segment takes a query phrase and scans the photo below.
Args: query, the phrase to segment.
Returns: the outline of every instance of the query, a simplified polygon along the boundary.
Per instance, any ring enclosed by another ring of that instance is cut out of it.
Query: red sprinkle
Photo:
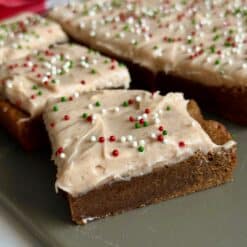
[[[112,155],[115,157],[119,156],[119,151],[116,149],[112,151]]]
[[[116,69],[115,68],[115,65],[111,65],[110,68],[112,70]]]
[[[158,135],[157,140],[161,142],[163,142],[164,138],[163,135]]]
[[[66,121],[70,119],[69,115],[65,115],[64,117],[64,121],[65,119]]]
[[[84,85],[86,84],[85,80],[81,80],[81,82],[79,82],[83,85]]]
[[[179,142],[179,147],[181,148],[185,147],[185,143],[182,141]]]
[[[116,141],[116,137],[113,135],[109,137],[109,141],[111,142],[115,142]]]
[[[104,143],[105,142],[105,138],[102,136],[101,137],[100,136],[98,140],[100,143]]]
[[[148,114],[152,111],[148,108],[146,108],[145,111],[146,114]]]
[[[161,126],[157,129],[159,129],[159,131],[163,131],[164,130],[163,126]]]
[[[92,122],[92,116],[88,116],[87,119],[88,122]]]
[[[56,152],[56,155],[58,155],[62,153],[63,153],[64,150],[63,147],[59,147]]]
[[[31,99],[35,99],[36,96],[35,95],[31,95]]]
[[[71,95],[69,98],[69,101],[73,101],[73,97]]]
[[[144,124],[144,119],[140,119],[139,122],[140,124]]]
[[[50,122],[50,127],[53,128],[55,127],[55,123],[53,121],[51,124]]]
[[[130,122],[134,122],[135,120],[136,119],[132,116],[130,116],[129,119]]]
[[[128,105],[129,103],[130,105],[134,103],[134,100],[133,99],[129,99],[128,101]]]

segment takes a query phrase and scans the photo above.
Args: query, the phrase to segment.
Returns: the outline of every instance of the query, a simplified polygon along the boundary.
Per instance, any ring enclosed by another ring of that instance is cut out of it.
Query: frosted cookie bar
[[[49,13],[50,17],[58,21],[73,38],[94,48],[142,67],[154,74],[155,80],[147,85],[162,92],[173,91],[184,91],[188,97],[196,98],[206,105],[219,112],[230,119],[238,123],[247,124],[247,83],[246,42],[246,28],[247,8],[244,1],[161,1],[157,0],[149,1],[135,1],[119,0],[117,1],[103,1],[99,3],[88,1],[84,3],[78,3],[56,8]]]
[[[223,126],[217,122],[204,120],[195,102],[185,100],[182,94],[173,93],[163,96],[142,91],[117,90],[113,91],[105,90],[96,92],[83,94],[73,102],[59,102],[49,104],[44,113],[44,119],[53,149],[53,159],[57,167],[57,173],[56,188],[65,192],[68,196],[73,221],[79,224],[85,224],[93,220],[168,199],[216,186],[231,180],[233,169],[236,165],[236,144]],[[54,107],[58,107],[59,111],[54,111]]]
[[[11,128],[12,132],[25,135],[26,131],[26,126],[23,133],[21,126],[30,123],[40,117],[45,108],[47,101],[57,97],[62,101],[71,101],[78,97],[80,93],[90,91],[107,88],[128,88],[130,80],[129,73],[125,66],[115,60],[106,57],[88,48],[72,44],[65,44],[55,46],[45,50],[36,51],[32,54],[20,59],[12,61],[0,67],[0,94],[3,99],[0,105],[2,110],[0,116],[2,124],[7,128]],[[29,143],[30,138],[18,137],[21,142]],[[16,112],[21,112],[23,116],[19,117],[20,114],[12,113],[12,110]],[[56,106],[53,111],[57,111]]]

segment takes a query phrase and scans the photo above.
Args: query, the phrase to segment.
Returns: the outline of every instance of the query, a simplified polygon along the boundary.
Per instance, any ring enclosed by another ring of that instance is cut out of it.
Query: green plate
[[[235,172],[235,181],[219,187],[168,201],[97,221],[84,226],[76,226],[71,221],[66,199],[61,195],[57,195],[54,190],[55,174],[55,166],[50,161],[50,152],[48,147],[45,151],[28,154],[24,152],[4,131],[0,129],[0,203],[11,212],[12,216],[16,217],[21,223],[21,227],[26,228],[41,246],[88,246],[93,247],[159,246],[197,246],[204,247],[213,246],[222,247],[247,247],[247,146],[247,129],[225,122],[226,125],[233,134],[238,143],[239,164]]]

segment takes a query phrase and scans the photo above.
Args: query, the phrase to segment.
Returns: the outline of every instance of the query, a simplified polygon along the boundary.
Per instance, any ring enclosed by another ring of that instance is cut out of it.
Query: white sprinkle
[[[42,78],[42,82],[45,83],[47,80],[48,82],[48,76],[47,78],[46,76]]]
[[[157,112],[159,112],[159,114],[163,114],[163,110],[161,109]]]
[[[129,142],[132,142],[133,140],[133,136],[132,135],[128,135],[127,138]]]
[[[247,67],[247,63],[244,63],[242,66],[243,69],[246,69]]]
[[[107,38],[111,38],[109,37],[111,36],[109,32],[106,32],[105,35]]]
[[[141,102],[142,99],[141,96],[137,96],[136,99],[137,102]]]
[[[126,137],[125,136],[121,136],[121,138],[120,139],[122,143],[125,143],[126,141]]]
[[[160,123],[160,119],[158,118],[157,118],[153,121],[155,121],[155,124],[159,124]]]
[[[27,67],[32,67],[33,66],[33,62],[32,61],[28,61],[27,65],[29,66]]]
[[[148,116],[145,112],[142,116],[144,120],[145,118],[145,121],[148,117]]]
[[[132,144],[133,147],[137,147],[138,145],[137,141],[134,141]]]
[[[167,144],[168,143],[167,139],[164,139],[163,142],[163,144]]]
[[[96,136],[91,136],[90,139],[91,142],[96,142],[97,139]]]
[[[92,37],[95,37],[96,35],[96,33],[93,29],[90,33],[91,38]]]
[[[65,153],[61,153],[60,156],[61,159],[64,159],[66,157]]]
[[[139,143],[140,146],[145,146],[146,143],[145,140],[140,140]]]
[[[157,137],[156,133],[152,132],[150,136],[151,136],[152,139],[156,139]]]
[[[138,116],[137,119],[138,121],[142,119],[142,116]]]
[[[115,107],[114,110],[115,112],[119,112],[120,110],[120,108],[119,107]]]
[[[158,118],[159,116],[157,112],[153,113],[153,118]]]
[[[8,88],[12,88],[13,86],[13,84],[11,80],[7,80],[6,83]]]
[[[93,113],[92,118],[93,121],[96,120],[97,116],[94,114]]]
[[[79,97],[79,93],[78,92],[74,92],[74,97],[77,98]]]
[[[80,27],[80,29],[84,29],[85,28],[85,24],[82,20],[79,25]]]
[[[93,109],[93,105],[91,104],[89,104],[88,107],[89,109]]]
[[[104,107],[101,111],[102,114],[105,114],[107,111]]]

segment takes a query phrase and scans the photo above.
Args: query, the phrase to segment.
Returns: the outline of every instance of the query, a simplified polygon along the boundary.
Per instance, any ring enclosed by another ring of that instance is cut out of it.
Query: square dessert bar
[[[100,3],[93,1],[86,1],[82,3],[76,3],[56,8],[49,13],[50,17],[58,21],[71,37],[98,50],[127,61],[135,65],[130,72],[135,76],[140,77],[135,71],[144,68],[153,75],[153,82],[145,83],[147,87],[165,92],[174,91],[184,91],[187,97],[196,98],[212,109],[221,113],[226,117],[238,123],[247,124],[247,65],[246,56],[247,30],[245,25],[247,18],[247,7],[244,1],[218,1],[214,2],[206,1],[165,1],[159,0],[145,1],[131,1],[125,0],[113,1],[105,0]]]
[[[41,115],[48,100],[55,98],[59,98],[61,102],[72,101],[79,96],[79,93],[84,92],[107,88],[111,89],[116,88],[128,88],[130,80],[129,73],[125,66],[113,59],[103,56],[97,52],[82,46],[71,44],[64,44],[51,47],[48,49],[35,51],[26,57],[14,60],[1,66],[0,71],[0,95],[2,98],[0,101],[0,123],[14,135],[26,149],[32,149],[34,146],[42,144],[42,138],[33,138],[37,135],[46,136],[39,125],[42,125]],[[60,109],[56,106],[54,106],[54,113]]]
[[[67,41],[67,36],[62,30],[59,24],[35,14],[31,13],[24,13],[11,18],[10,18],[0,22],[0,64],[6,62],[23,57],[30,53],[35,49],[40,49],[48,47],[50,45],[57,43],[61,43]]]
[[[171,93],[165,96],[137,90],[105,90],[96,92],[85,93],[72,102],[55,102],[48,104],[43,116],[53,149],[53,159],[57,167],[57,173],[56,188],[62,190],[67,194],[73,221],[79,224],[85,224],[93,220],[143,206],[222,184],[232,179],[233,170],[236,165],[236,145],[227,131],[220,123],[204,120],[195,102],[185,100],[181,93]],[[60,109],[54,112],[54,107]]]

